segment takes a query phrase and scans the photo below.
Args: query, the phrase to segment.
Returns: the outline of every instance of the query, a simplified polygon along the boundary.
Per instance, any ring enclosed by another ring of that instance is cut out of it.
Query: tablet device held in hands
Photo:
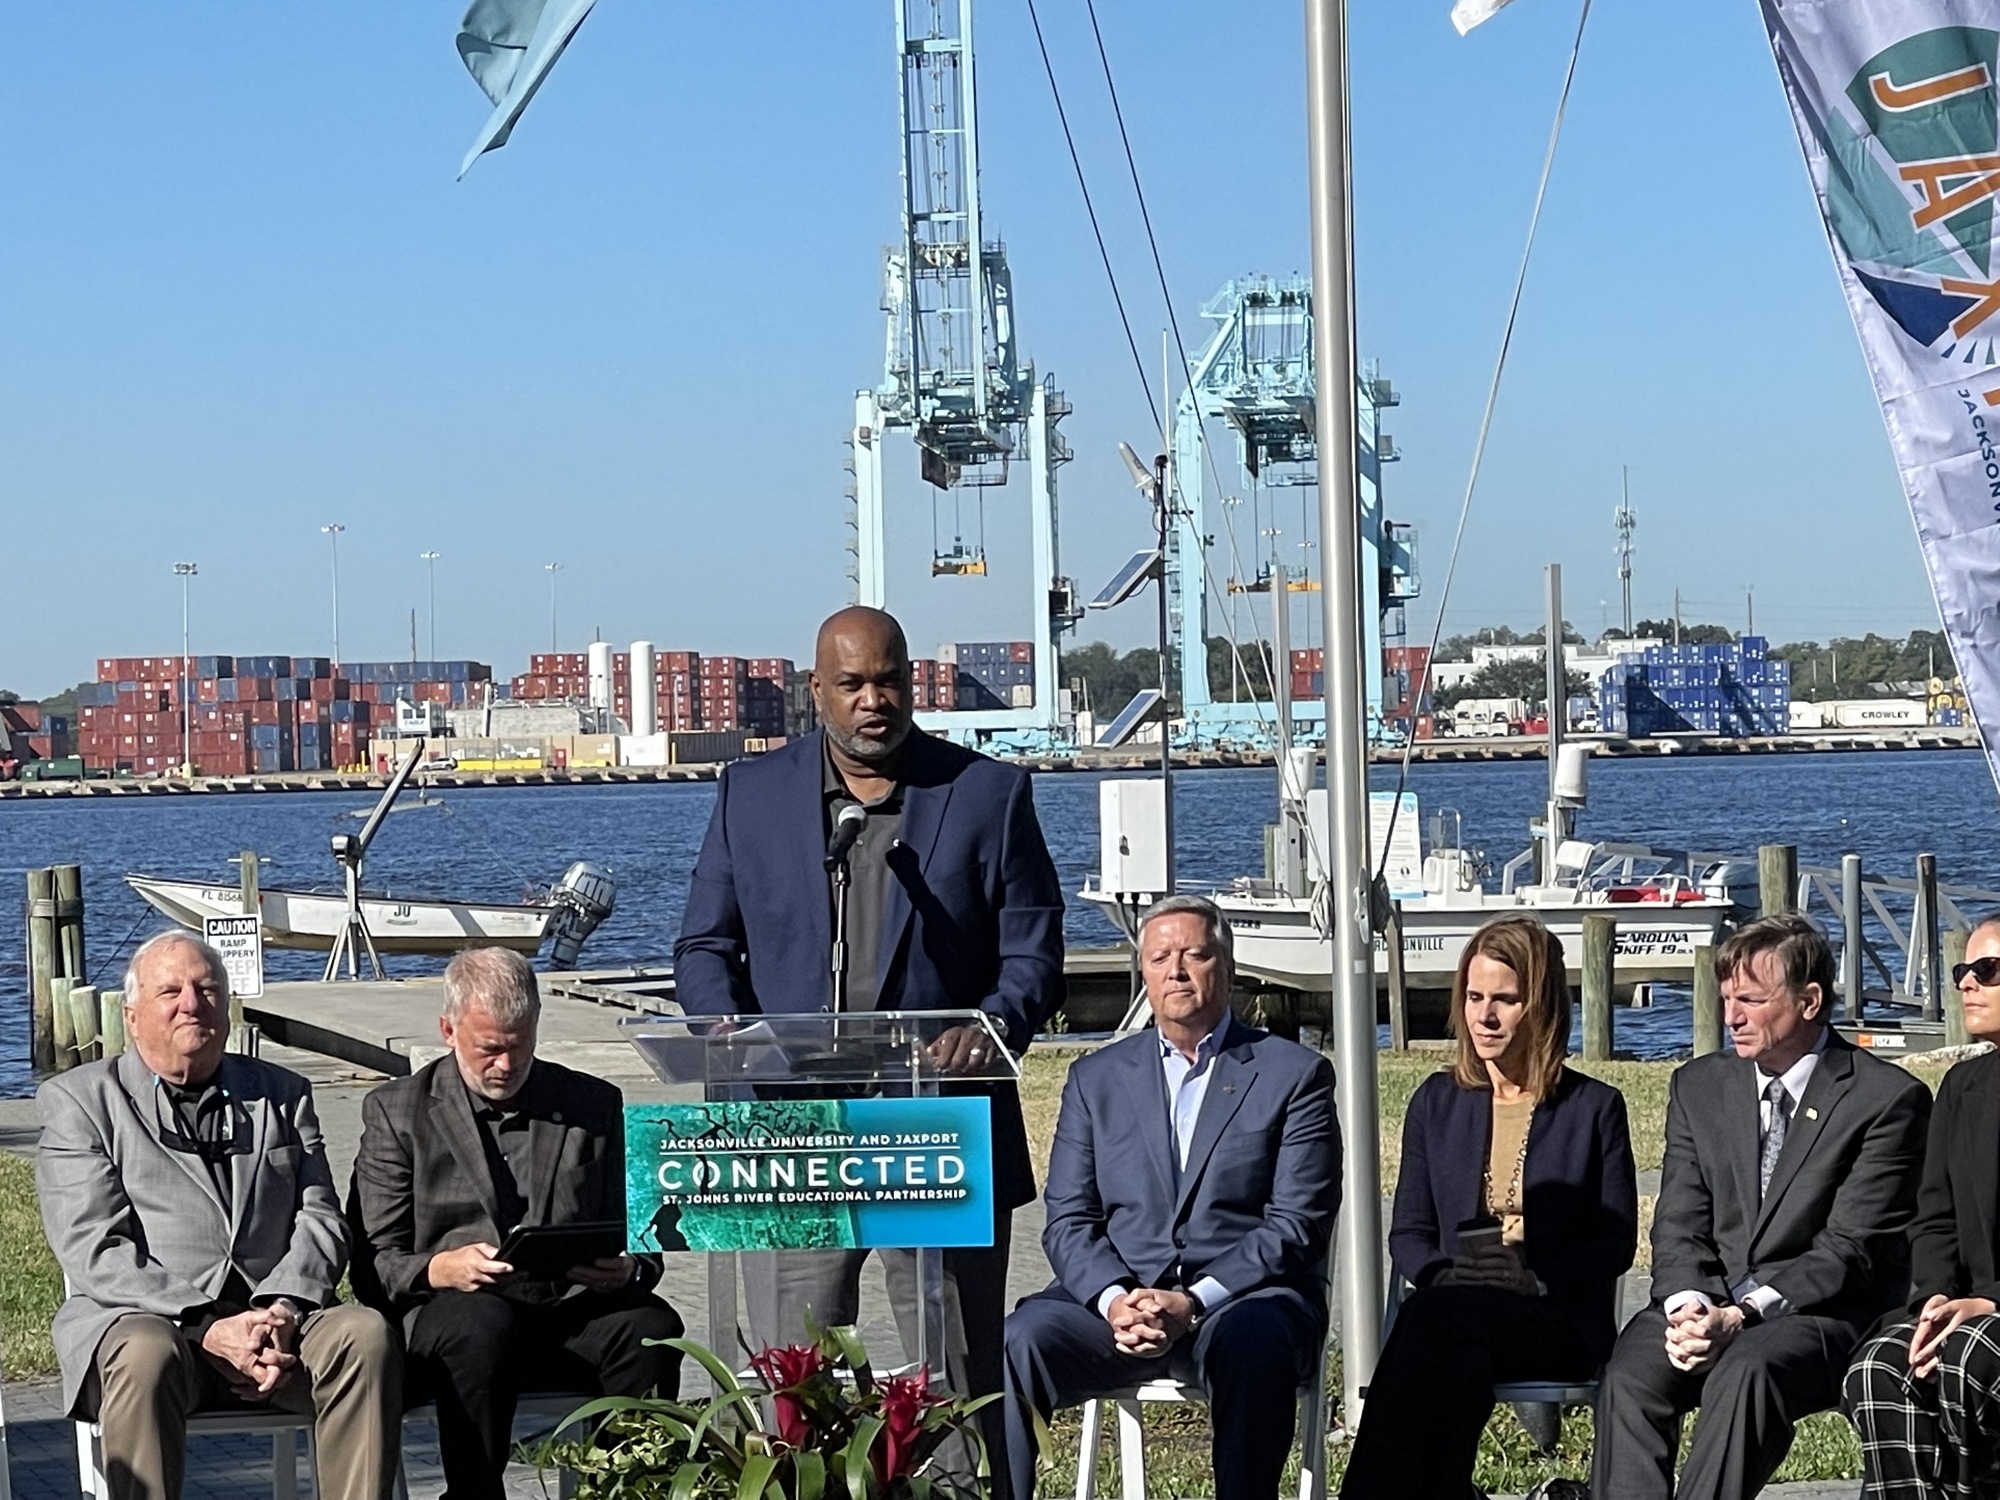
[[[519,1226],[507,1235],[495,1258],[512,1266],[517,1274],[531,1280],[563,1280],[572,1267],[588,1265],[599,1259],[619,1256],[626,1247],[626,1226],[623,1221],[584,1221],[566,1224]]]
[[[1490,1215],[1482,1215],[1462,1221],[1457,1227],[1456,1236],[1458,1252],[1461,1256],[1473,1256],[1502,1242],[1503,1226],[1499,1219]]]

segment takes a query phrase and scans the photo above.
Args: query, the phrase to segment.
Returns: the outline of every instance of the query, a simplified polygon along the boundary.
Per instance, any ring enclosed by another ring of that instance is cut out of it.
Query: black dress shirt
[[[892,873],[888,861],[889,852],[899,839],[902,820],[903,785],[900,774],[888,794],[863,804],[851,794],[828,749],[825,760],[823,783],[824,833],[829,839],[841,809],[852,804],[862,807],[868,821],[848,856],[850,883],[848,902],[846,1008],[851,1011],[869,1011],[877,1005],[881,975],[883,923]],[[828,873],[829,901],[833,898],[833,875]]]

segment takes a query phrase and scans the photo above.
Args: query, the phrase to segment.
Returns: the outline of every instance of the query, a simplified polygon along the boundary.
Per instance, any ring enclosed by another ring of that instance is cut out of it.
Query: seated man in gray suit
[[[595,1391],[610,1395],[676,1394],[680,1353],[650,1342],[680,1336],[684,1327],[672,1308],[649,1290],[660,1279],[660,1258],[620,1254],[570,1268],[560,1280],[532,1280],[497,1258],[501,1243],[516,1226],[625,1222],[623,1100],[615,1085],[534,1056],[540,1007],[536,975],[524,957],[500,948],[460,952],[444,974],[443,1059],[367,1095],[349,1210],[356,1236],[355,1292],[396,1319],[407,1341],[411,1398],[436,1400],[442,1462],[449,1500],[502,1500],[516,1396],[523,1391]]]
[[[379,1500],[392,1489],[398,1466],[401,1410],[400,1363],[392,1331],[375,1311],[335,1300],[349,1246],[307,1081],[258,1059],[224,1054],[228,1022],[227,978],[220,957],[204,943],[176,930],[142,944],[125,975],[126,1053],[52,1078],[40,1088],[37,1190],[47,1235],[72,1289],[52,1325],[67,1412],[99,1423],[111,1500],[178,1500],[183,1482],[187,1417],[194,1411],[232,1404],[273,1404],[314,1416],[320,1493],[328,1500]]]
[[[1324,1263],[1340,1199],[1340,1138],[1333,1112],[1333,1069],[1319,1054],[1243,1025],[1231,1015],[1232,934],[1219,909],[1203,898],[1177,895],[1152,906],[1141,923],[1138,952],[1156,1027],[1077,1060],[1067,1078],[1049,1169],[1043,1243],[1057,1279],[1046,1291],[1022,1301],[1005,1323],[1007,1467],[1015,1500],[1031,1500],[1036,1476],[1035,1416],[1167,1373],[1205,1389],[1213,1422],[1215,1493],[1230,1500],[1274,1500],[1292,1438],[1297,1392],[1319,1355],[1326,1324]]]
[[[1798,1419],[1836,1405],[1848,1360],[1863,1334],[1882,1313],[1901,1304],[1911,1279],[1908,1240],[1925,1146],[1931,1095],[1915,1076],[1849,1045],[1826,1024],[1836,969],[1826,938],[1802,915],[1780,915],[1749,922],[1716,950],[1714,961],[1733,1050],[1693,1059],[1673,1075],[1660,1191],[1653,1225],[1652,1304],[1626,1326],[1600,1382],[1591,1492],[1601,1500],[1665,1500],[1675,1493],[1674,1463],[1682,1417],[1699,1408],[1677,1493],[1685,1500],[1746,1500],[1764,1486],[1786,1456]]]

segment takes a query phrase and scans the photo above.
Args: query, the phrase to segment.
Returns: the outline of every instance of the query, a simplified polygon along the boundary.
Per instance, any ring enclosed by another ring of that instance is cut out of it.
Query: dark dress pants
[[[1363,1418],[1340,1492],[1343,1500],[1462,1500],[1473,1495],[1472,1478],[1480,1435],[1495,1405],[1491,1386],[1497,1381],[1577,1381],[1590,1379],[1597,1363],[1567,1315],[1546,1300],[1489,1287],[1436,1286],[1414,1292],[1402,1305],[1368,1388]]]
[[[554,1303],[519,1302],[490,1291],[440,1292],[418,1310],[409,1328],[407,1378],[410,1401],[435,1400],[447,1500],[502,1500],[516,1398],[524,1391],[575,1391],[611,1395],[677,1395],[681,1354],[674,1349],[650,1346],[644,1341],[681,1337],[683,1322],[668,1303],[637,1288],[608,1293],[582,1293]]]
[[[1323,1321],[1304,1296],[1289,1288],[1270,1288],[1233,1298],[1160,1358],[1139,1358],[1118,1351],[1109,1323],[1092,1308],[1082,1306],[1057,1286],[1019,1303],[1005,1325],[1006,1398],[1004,1403],[1009,1494],[1016,1500],[1033,1500],[1036,1475],[1035,1413],[1046,1422],[1055,1410],[1166,1375],[1197,1385],[1207,1393],[1213,1431],[1212,1460],[1216,1495],[1231,1500],[1275,1500],[1294,1432],[1298,1392],[1321,1348]]]
[[[1844,1320],[1794,1313],[1745,1330],[1707,1370],[1689,1375],[1674,1368],[1665,1356],[1665,1316],[1657,1304],[1636,1315],[1622,1333],[1599,1383],[1591,1493],[1606,1500],[1750,1500],[1768,1481],[1787,1455],[1799,1419],[1837,1405],[1846,1368],[1860,1332]],[[1698,1409],[1690,1450],[1677,1486],[1672,1474],[1682,1416]]]

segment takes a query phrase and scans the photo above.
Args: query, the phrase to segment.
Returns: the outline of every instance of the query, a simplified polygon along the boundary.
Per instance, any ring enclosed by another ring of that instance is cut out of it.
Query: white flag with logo
[[[1490,18],[1513,0],[1457,0],[1451,12],[1451,20],[1461,37]]]
[[[2000,265],[1996,265],[1995,208],[2000,196],[2000,129],[1996,122],[1996,72],[2000,72],[2000,9],[1990,0],[1760,0],[1849,308],[1877,393],[1944,626],[1996,777],[2000,777],[2000,446]]]

